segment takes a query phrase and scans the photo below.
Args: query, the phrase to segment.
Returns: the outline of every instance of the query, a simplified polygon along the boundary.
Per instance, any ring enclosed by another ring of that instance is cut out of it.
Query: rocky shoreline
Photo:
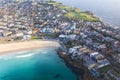
[[[78,62],[74,60],[68,56],[67,56],[63,54],[65,52],[62,52],[62,51],[59,47],[58,52],[59,57],[63,59],[66,65],[67,66],[78,76],[78,80],[98,80],[94,78],[90,73],[87,67],[86,67],[82,64],[81,64]]]
[[[62,52],[60,51],[59,51],[61,58],[63,58],[67,64],[71,65],[73,71],[75,69],[75,73],[79,73],[79,69],[80,69],[84,70],[84,74],[83,79],[86,80],[98,80],[91,77],[93,76],[96,77],[100,80],[119,80],[120,78],[120,29],[115,29],[109,25],[105,25],[104,22],[97,17],[92,13],[88,11],[86,12],[81,11],[79,8],[72,7],[63,5],[64,4],[56,2],[51,0],[49,1],[39,1],[35,2],[31,1],[21,2],[18,1],[16,5],[12,5],[16,2],[10,2],[8,7],[6,3],[5,6],[1,7],[1,15],[3,15],[0,22],[1,24],[0,40],[1,42],[5,41],[9,42],[16,41],[24,41],[40,39],[47,40],[57,40],[57,41],[62,43],[61,47],[63,48]],[[9,25],[7,20],[10,18],[10,22]],[[7,8],[7,12],[5,10],[5,13],[3,11]],[[15,18],[15,14],[19,16]]]

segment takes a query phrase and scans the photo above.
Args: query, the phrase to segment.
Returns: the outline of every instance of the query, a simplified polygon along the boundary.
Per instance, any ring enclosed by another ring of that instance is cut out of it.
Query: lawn
[[[90,13],[85,12],[81,12],[79,8],[75,8],[63,5],[63,4],[53,1],[49,1],[46,3],[54,5],[59,5],[59,9],[66,10],[67,12],[68,13],[64,14],[65,17],[73,19],[78,19],[86,21],[96,22],[101,21],[96,17],[95,16],[88,14]]]
[[[32,40],[42,39],[42,37],[33,36],[32,34],[31,39]]]
[[[72,43],[73,42],[69,41],[68,42],[64,44],[67,48],[71,48],[72,47]]]
[[[79,11],[77,10],[78,11],[75,10],[73,11],[69,11],[69,12],[65,14],[65,17],[77,19],[80,19],[85,21],[89,21],[93,22],[91,21],[96,22],[100,20],[98,18],[93,16],[94,15],[91,15],[86,12],[80,12],[80,9]]]
[[[111,68],[111,66],[106,66],[104,67],[99,69],[100,72],[104,74],[106,74]]]
[[[60,3],[53,1],[48,1],[48,4],[57,5],[61,4]]]
[[[120,74],[113,70],[110,72],[116,76],[116,77],[120,78]]]
[[[85,12],[81,12],[80,15],[81,19],[85,20],[86,21],[98,21],[100,20],[96,17],[94,17],[94,16],[89,14]]]
[[[72,10],[72,7],[67,6],[63,5],[60,5],[59,8],[65,10],[69,11]]]
[[[107,76],[109,79],[110,80],[116,80],[108,74],[107,75]]]
[[[52,38],[56,38],[58,36],[55,34],[43,34],[43,36]]]

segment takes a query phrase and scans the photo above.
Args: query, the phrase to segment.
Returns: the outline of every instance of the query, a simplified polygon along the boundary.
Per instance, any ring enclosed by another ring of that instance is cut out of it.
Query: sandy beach
[[[39,48],[44,48],[51,47],[49,48],[54,47],[59,47],[60,46],[58,42],[52,41],[44,41],[40,40],[36,40],[34,41],[30,41],[20,42],[8,43],[4,44],[0,44],[0,54],[6,54],[12,52],[16,52],[21,51],[34,49]]]

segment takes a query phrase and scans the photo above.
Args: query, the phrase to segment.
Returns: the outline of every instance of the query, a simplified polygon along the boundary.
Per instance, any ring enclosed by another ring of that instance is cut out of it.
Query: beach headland
[[[39,40],[35,40],[33,41],[29,41],[21,42],[17,42],[2,44],[0,44],[0,55],[4,54],[8,54],[8,53],[21,51],[34,49],[39,48],[45,48],[49,47],[47,48],[51,47],[56,48],[60,46],[58,42],[56,41],[49,41],[45,40],[47,41]]]
[[[96,78],[92,76],[87,68],[82,64],[81,64],[78,62],[72,59],[70,59],[72,58],[66,55],[64,55],[64,52],[60,49],[58,49],[58,53],[59,57],[63,59],[67,66],[78,76],[78,80],[96,80],[98,79],[94,79]],[[87,76],[87,77],[86,78],[86,76]]]
[[[63,53],[59,55],[61,56],[61,57],[66,63],[70,67],[72,67],[72,70],[75,70],[75,73],[78,73],[78,78],[79,76],[85,80],[116,80],[120,78],[119,74],[120,68],[119,70],[120,64],[120,36],[119,29],[115,29],[113,28],[109,25],[105,25],[103,21],[101,20],[96,16],[90,12],[88,11],[83,13],[80,9],[67,6],[64,5],[60,3],[52,1],[48,1],[46,2],[42,2],[32,5],[28,1],[26,5],[30,4],[31,5],[29,9],[22,10],[26,12],[33,11],[31,12],[33,16],[32,18],[28,16],[23,16],[18,19],[18,18],[14,19],[14,16],[12,19],[14,20],[12,21],[17,20],[16,24],[14,24],[14,26],[9,25],[5,30],[6,25],[0,28],[4,30],[1,33],[1,40],[4,42],[20,40],[20,41],[24,41],[26,42],[19,42],[4,44],[0,44],[0,54],[29,50],[39,48],[51,47],[49,48],[61,46],[57,43],[59,42],[49,41],[26,41],[28,40],[33,40],[40,39],[47,40],[45,39],[55,40],[59,40],[63,45],[64,46],[61,45],[63,49]],[[23,21],[29,23],[19,25],[21,26],[18,29],[18,25]],[[79,73],[81,69],[85,71],[84,72],[82,76]],[[8,24],[8,22],[4,22],[4,18],[2,24]],[[26,24],[30,24],[30,27],[26,26]],[[24,28],[20,29],[22,25]],[[94,77],[98,78],[100,79],[94,79]],[[32,7],[36,7],[37,8],[32,8]],[[115,79],[111,79],[111,77],[113,78]],[[14,28],[9,28],[12,27]]]

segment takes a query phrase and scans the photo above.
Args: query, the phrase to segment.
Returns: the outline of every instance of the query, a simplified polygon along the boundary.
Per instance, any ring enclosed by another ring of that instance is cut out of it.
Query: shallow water
[[[77,76],[68,68],[66,66],[62,60],[60,59],[56,53],[55,49],[47,48],[44,49],[28,51],[25,51],[11,54],[3,55],[0,56],[0,80],[77,80]]]

